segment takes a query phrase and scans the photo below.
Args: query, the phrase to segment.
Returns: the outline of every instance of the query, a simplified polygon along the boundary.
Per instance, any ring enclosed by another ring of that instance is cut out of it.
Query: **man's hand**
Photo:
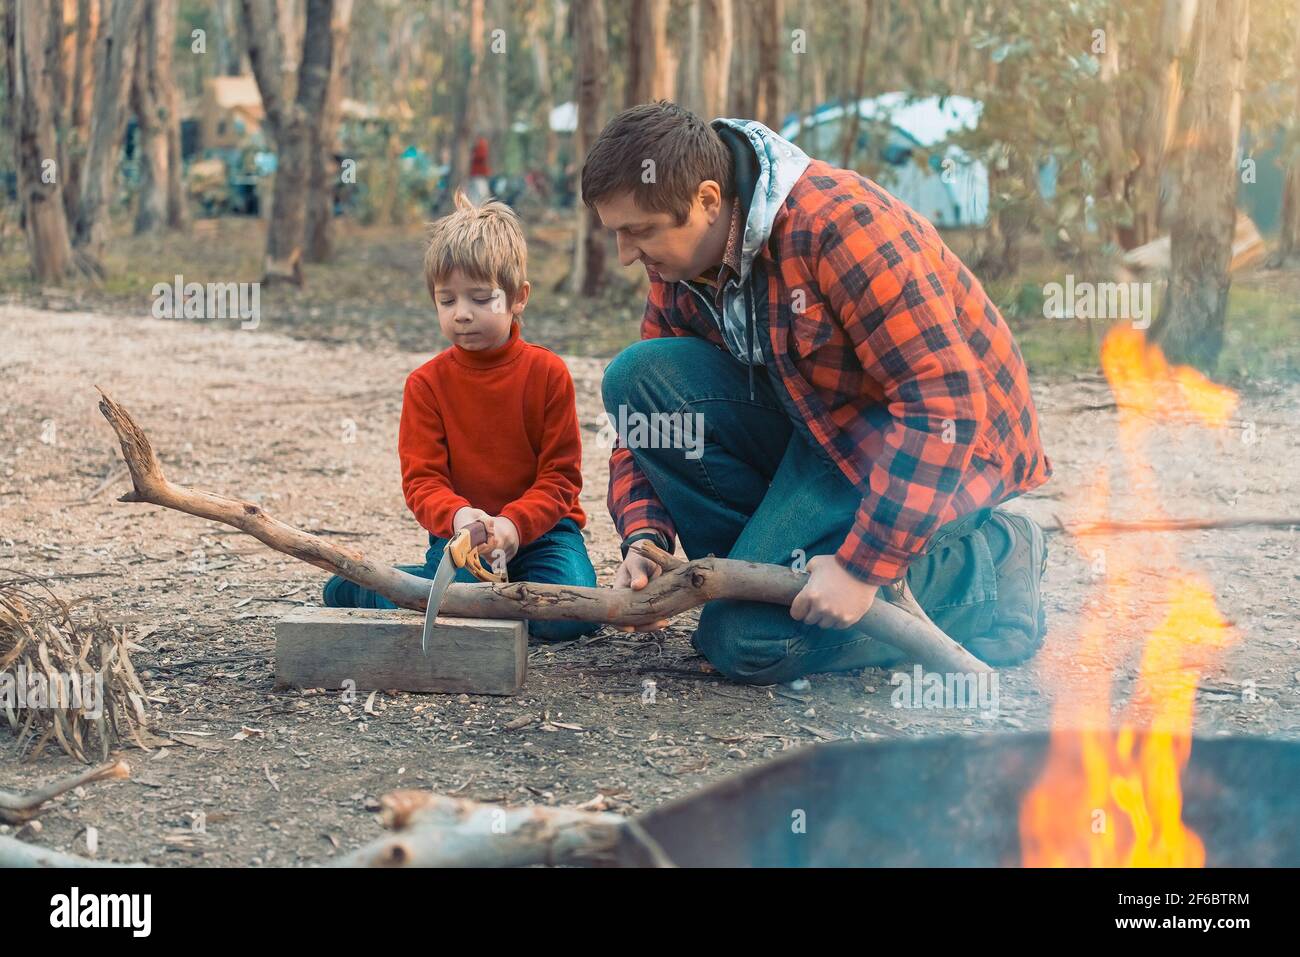
[[[662,571],[660,566],[638,552],[634,546],[628,550],[627,556],[620,565],[615,576],[614,587],[641,590]],[[652,624],[637,626],[622,626],[620,630],[626,633],[655,631],[668,626],[668,620],[661,620]]]
[[[863,582],[844,569],[833,555],[820,555],[810,559],[807,564],[808,580],[790,606],[790,614],[794,619],[825,628],[842,629],[853,625],[866,614],[874,602],[879,586]]]

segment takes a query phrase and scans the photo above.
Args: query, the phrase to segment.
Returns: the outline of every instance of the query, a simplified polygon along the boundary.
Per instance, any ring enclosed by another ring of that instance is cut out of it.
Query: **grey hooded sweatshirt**
[[[761,343],[755,341],[754,296],[752,265],[759,251],[768,240],[777,214],[786,198],[809,164],[810,158],[800,149],[761,123],[752,120],[720,118],[711,123],[733,155],[734,187],[743,218],[740,257],[740,276],[729,278],[722,290],[721,316],[714,302],[715,292],[708,287],[686,279],[685,284],[698,298],[705,314],[717,324],[730,354],[751,367],[751,393],[753,365],[764,365]],[[759,301],[766,301],[765,290],[759,290]]]

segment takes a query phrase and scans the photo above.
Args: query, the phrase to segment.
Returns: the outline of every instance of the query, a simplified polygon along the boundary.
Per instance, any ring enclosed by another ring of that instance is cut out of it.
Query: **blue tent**
[[[983,103],[960,96],[915,97],[898,91],[858,101],[859,127],[854,152],[856,166],[872,152],[887,164],[878,179],[881,185],[941,228],[981,227],[987,224],[989,207],[988,171],[983,163],[948,141],[956,134],[977,126]],[[853,107],[837,103],[821,106],[801,123],[798,114],[789,117],[779,132],[814,157],[838,163],[843,124]]]

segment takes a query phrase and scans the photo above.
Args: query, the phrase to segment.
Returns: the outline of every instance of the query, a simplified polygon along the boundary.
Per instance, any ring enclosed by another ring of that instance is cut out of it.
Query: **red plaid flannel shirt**
[[[979,282],[944,243],[932,225],[871,180],[815,159],[793,188],[755,265],[767,276],[767,327],[774,363],[771,373],[780,380],[816,441],[863,494],[863,502],[836,557],[855,576],[874,585],[898,581],[938,527],[976,509],[991,506],[1045,483],[1053,469],[1042,447],[1025,364],[1011,332]],[[609,508],[621,536],[651,528],[674,540],[673,522],[628,449],[615,447],[610,460]],[[641,338],[693,335],[725,348],[720,332],[684,285],[652,279]]]

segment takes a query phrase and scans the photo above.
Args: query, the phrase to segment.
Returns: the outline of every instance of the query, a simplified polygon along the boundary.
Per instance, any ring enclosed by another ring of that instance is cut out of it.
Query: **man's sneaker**
[[[987,521],[998,526],[988,532],[996,535],[999,528],[1011,542],[996,567],[998,597],[989,635],[968,641],[966,646],[976,657],[994,666],[1015,665],[1031,657],[1040,647],[1046,631],[1045,611],[1040,594],[1040,580],[1046,569],[1047,559],[1046,537],[1040,526],[1029,517],[997,509]]]

